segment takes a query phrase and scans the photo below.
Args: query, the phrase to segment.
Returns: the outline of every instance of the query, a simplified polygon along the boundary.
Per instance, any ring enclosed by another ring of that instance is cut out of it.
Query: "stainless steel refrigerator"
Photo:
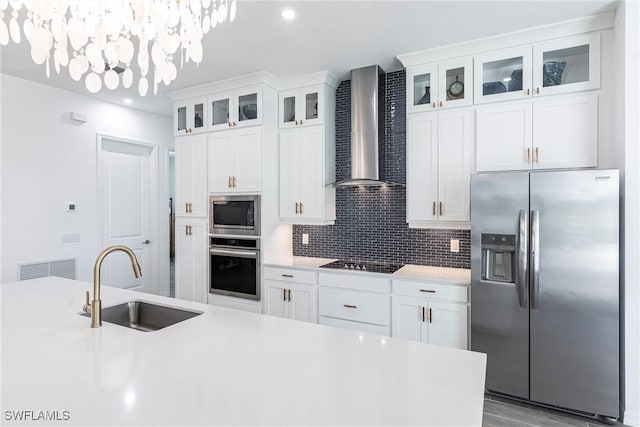
[[[581,170],[475,174],[471,182],[471,349],[488,354],[486,386],[488,390],[539,403],[609,418],[620,418],[619,320],[619,187],[617,170]]]

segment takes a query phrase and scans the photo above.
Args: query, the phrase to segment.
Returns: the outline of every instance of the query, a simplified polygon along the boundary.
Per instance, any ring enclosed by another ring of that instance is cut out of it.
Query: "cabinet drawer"
[[[357,331],[374,334],[389,336],[391,335],[389,326],[382,326],[346,320],[330,318],[328,317],[320,316],[319,320],[319,324]]]
[[[265,278],[268,279],[289,282],[293,282],[309,284],[317,284],[316,271],[310,271],[291,269],[272,267],[265,267]]]
[[[389,279],[376,277],[369,273],[360,274],[356,273],[350,274],[341,274],[319,273],[319,284],[333,287],[344,288],[369,292],[389,293],[391,288]]]
[[[390,321],[390,301],[388,295],[363,292],[321,286],[319,292],[319,314],[335,318],[382,325],[389,325]]]
[[[441,300],[466,303],[468,300],[468,288],[462,286],[435,284],[424,282],[393,280],[393,294],[398,295],[426,298],[434,300]]]

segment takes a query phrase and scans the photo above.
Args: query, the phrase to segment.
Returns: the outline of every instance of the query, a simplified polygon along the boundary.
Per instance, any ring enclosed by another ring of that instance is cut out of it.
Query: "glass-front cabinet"
[[[475,104],[523,98],[531,95],[532,52],[530,47],[524,47],[499,51],[474,57],[475,74],[474,78]]]
[[[534,45],[533,50],[533,86],[535,91],[534,95],[552,94],[595,89],[600,88],[600,34],[596,33],[567,38],[545,43]]]
[[[207,100],[202,98],[203,99],[192,99],[175,103],[174,108],[174,136],[186,135],[194,133],[198,133],[206,130],[206,125],[205,121]]]
[[[209,113],[207,126],[209,131],[220,130],[251,125],[262,124],[262,93],[260,87],[249,87],[243,89],[227,92],[218,93],[209,97],[208,102]]]
[[[432,64],[410,68],[407,72],[407,89],[408,113],[472,105],[473,99],[472,58],[465,58],[438,64]]]
[[[279,96],[280,103],[279,114],[279,128],[287,128],[299,126],[322,124],[323,120],[322,113],[324,106],[323,85],[317,85],[303,88],[290,90],[281,92]]]

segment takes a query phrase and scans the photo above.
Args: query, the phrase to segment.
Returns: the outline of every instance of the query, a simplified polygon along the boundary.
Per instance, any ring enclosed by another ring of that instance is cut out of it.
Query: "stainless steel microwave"
[[[210,233],[214,235],[241,235],[260,236],[260,195],[250,195],[236,196],[232,195],[230,196],[210,196],[209,201],[209,209]]]

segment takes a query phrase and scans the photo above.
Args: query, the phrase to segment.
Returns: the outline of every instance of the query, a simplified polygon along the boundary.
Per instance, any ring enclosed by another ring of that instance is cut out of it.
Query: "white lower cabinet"
[[[374,333],[389,336],[391,331],[390,300],[390,280],[368,276],[320,273],[319,278],[319,324],[336,326],[369,333]]]
[[[270,315],[302,321],[316,323],[316,286],[307,284],[291,283],[269,280],[265,280],[266,298],[266,313]]]
[[[317,275],[315,271],[310,271],[273,267],[265,267],[265,313],[269,315],[297,320],[314,323],[317,323]]]
[[[399,281],[393,281],[392,314],[392,336],[412,340],[439,345],[463,349],[468,349],[468,291],[466,287],[449,285],[430,284],[425,282]]]
[[[175,286],[176,298],[191,301],[206,303],[209,285],[208,280],[208,242],[208,219],[202,219],[177,217],[175,225],[176,245],[175,250],[176,254],[175,277]]]

